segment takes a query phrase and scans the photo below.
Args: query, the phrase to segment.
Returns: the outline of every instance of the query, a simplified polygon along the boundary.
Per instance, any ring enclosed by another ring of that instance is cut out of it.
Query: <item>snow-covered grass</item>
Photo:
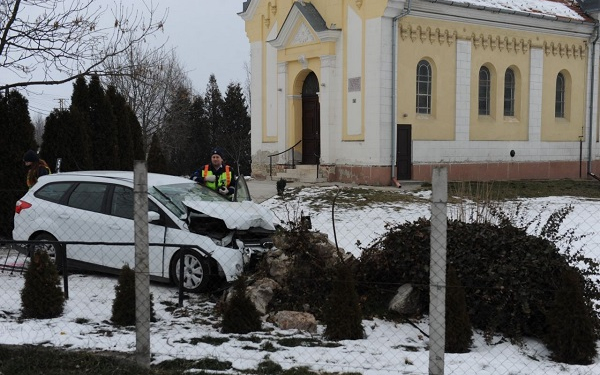
[[[279,363],[284,369],[306,366],[315,371],[355,372],[372,375],[391,374],[427,374],[429,361],[428,319],[404,324],[376,319],[363,321],[365,339],[334,343],[325,341],[322,336],[324,327],[320,325],[316,334],[280,329],[268,321],[263,324],[264,330],[246,335],[227,335],[220,333],[215,307],[219,302],[202,295],[191,295],[179,309],[176,288],[161,284],[151,284],[157,321],[151,324],[151,348],[154,363],[176,358],[196,359],[210,358],[233,362],[233,369],[227,373],[257,368],[258,364],[266,359]],[[20,291],[24,285],[21,273],[4,271],[0,275],[0,344],[33,344],[78,349],[87,349],[133,353],[136,343],[134,328],[117,328],[109,322],[117,277],[85,274],[70,275],[69,280],[69,297],[62,317],[46,320],[20,320]],[[398,200],[389,199],[383,204],[346,205],[342,199],[333,211],[331,205],[317,201],[319,196],[330,194],[336,187],[304,188],[294,197],[274,197],[262,203],[285,222],[299,215],[311,215],[312,228],[328,234],[331,240],[337,239],[339,246],[360,257],[361,247],[370,243],[385,233],[385,224],[412,221],[420,217],[429,217],[431,191],[418,192],[390,191],[385,194],[398,194]],[[526,374],[530,375],[569,374],[600,374],[600,357],[590,366],[574,366],[552,362],[545,347],[537,340],[527,340],[521,345],[514,345],[500,337],[493,337],[488,344],[480,332],[476,332],[470,354],[445,354],[445,374]],[[600,201],[565,196],[520,200],[520,216],[515,219],[527,222],[538,215],[542,220],[557,209],[571,203],[575,208],[566,220],[565,229],[572,228],[579,234],[587,234],[575,244],[585,248],[587,256],[598,258],[600,253],[600,238],[596,232],[596,219],[600,213]],[[453,216],[463,209],[450,205],[448,210]],[[505,209],[515,212],[514,203],[508,202]]]

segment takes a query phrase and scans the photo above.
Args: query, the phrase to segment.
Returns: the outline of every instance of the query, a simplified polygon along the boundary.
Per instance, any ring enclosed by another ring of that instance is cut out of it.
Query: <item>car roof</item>
[[[123,181],[129,184],[133,184],[134,174],[132,171],[93,170],[93,171],[62,172],[39,177],[41,181],[46,182],[50,180],[54,182],[59,181],[96,181],[101,178],[105,183],[111,180]],[[148,173],[148,186],[159,186],[173,184],[190,183],[193,182],[185,177],[154,173]]]

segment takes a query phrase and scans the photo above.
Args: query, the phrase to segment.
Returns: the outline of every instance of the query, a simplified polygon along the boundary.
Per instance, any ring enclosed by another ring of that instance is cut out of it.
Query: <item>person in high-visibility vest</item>
[[[217,147],[211,151],[211,163],[205,165],[201,168],[197,170],[192,174],[191,179],[223,195],[232,195],[235,191],[235,181],[231,169],[229,165],[224,164],[224,149]]]

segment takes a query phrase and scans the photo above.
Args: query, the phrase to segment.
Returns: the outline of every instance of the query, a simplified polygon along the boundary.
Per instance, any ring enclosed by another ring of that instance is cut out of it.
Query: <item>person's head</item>
[[[30,149],[24,154],[23,159],[25,165],[29,166],[34,163],[39,161],[39,157],[36,152]]]
[[[224,154],[223,150],[219,147],[215,147],[211,152],[211,161],[212,165],[216,168],[220,167],[223,163],[224,158]]]

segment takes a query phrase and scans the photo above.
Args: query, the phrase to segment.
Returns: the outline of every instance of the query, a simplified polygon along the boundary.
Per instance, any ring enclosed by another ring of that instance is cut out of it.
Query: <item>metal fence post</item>
[[[431,229],[430,236],[431,253],[430,258],[430,282],[429,331],[429,375],[444,375],[445,330],[445,309],[446,287],[446,256],[447,234],[447,200],[448,196],[447,177],[447,167],[434,167],[432,175]]]
[[[147,177],[147,169],[145,161],[135,161],[134,166],[134,205],[135,245],[135,280],[136,324],[136,362],[146,368],[150,368],[150,328],[151,310],[150,306],[149,253],[148,212]]]

